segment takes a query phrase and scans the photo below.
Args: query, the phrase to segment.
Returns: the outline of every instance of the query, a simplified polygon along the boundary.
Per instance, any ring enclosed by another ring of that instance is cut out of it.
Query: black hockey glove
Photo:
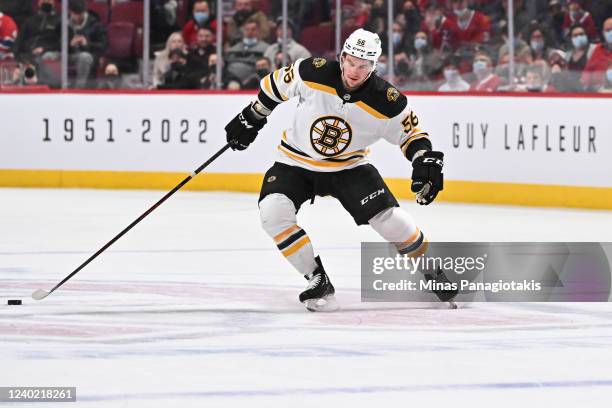
[[[443,175],[442,170],[444,153],[436,151],[427,151],[422,155],[412,160],[413,169],[411,190],[416,193],[416,202],[422,205],[428,205],[435,199],[439,191],[443,190]]]
[[[267,122],[267,118],[257,119],[252,110],[251,105],[248,105],[237,115],[225,126],[227,141],[233,150],[244,150],[254,141],[258,133]]]

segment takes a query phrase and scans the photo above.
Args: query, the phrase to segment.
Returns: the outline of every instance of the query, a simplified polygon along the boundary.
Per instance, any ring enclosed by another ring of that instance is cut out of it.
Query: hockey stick
[[[152,212],[203,170],[229,148],[230,144],[227,144],[200,166],[169,192],[141,215],[129,225],[91,256],[71,273],[49,291],[38,289],[32,294],[32,298],[36,300],[41,300],[45,298],[55,291],[102,253],[130,230]]]

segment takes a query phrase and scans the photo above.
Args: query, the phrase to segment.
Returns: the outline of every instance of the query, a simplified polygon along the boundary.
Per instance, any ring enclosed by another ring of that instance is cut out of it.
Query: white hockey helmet
[[[375,33],[359,28],[349,35],[349,36],[344,43],[342,52],[353,56],[359,58],[372,61],[375,69],[378,59],[382,52],[381,41],[378,35]]]

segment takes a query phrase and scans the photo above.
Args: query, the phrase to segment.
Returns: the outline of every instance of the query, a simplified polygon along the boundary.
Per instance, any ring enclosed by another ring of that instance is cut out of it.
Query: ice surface
[[[354,407],[393,406],[548,406],[608,406],[612,396],[612,307],[608,304],[471,304],[459,310],[449,310],[442,304],[360,303],[359,243],[380,240],[368,227],[356,227],[340,205],[331,199],[319,199],[300,213],[300,225],[306,229],[335,285],[342,310],[328,314],[309,314],[296,299],[306,282],[289,266],[260,227],[255,194],[180,192],[53,295],[37,303],[28,296],[39,287],[48,290],[153,203],[164,192],[28,189],[0,189],[0,386],[77,386],[78,407],[225,407],[246,406],[315,407],[325,405]],[[402,202],[432,241],[612,241],[612,212],[463,205],[437,203],[427,208]],[[24,298],[24,306],[6,306],[6,299]]]

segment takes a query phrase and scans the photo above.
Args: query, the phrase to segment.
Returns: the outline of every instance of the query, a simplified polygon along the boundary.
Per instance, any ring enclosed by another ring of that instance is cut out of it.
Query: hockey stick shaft
[[[153,205],[96,252],[92,255],[84,262],[49,291],[37,290],[32,296],[35,300],[40,300],[51,294],[65,283],[106,250],[157,208],[209,165],[214,161],[231,146],[227,144],[200,166]]]

